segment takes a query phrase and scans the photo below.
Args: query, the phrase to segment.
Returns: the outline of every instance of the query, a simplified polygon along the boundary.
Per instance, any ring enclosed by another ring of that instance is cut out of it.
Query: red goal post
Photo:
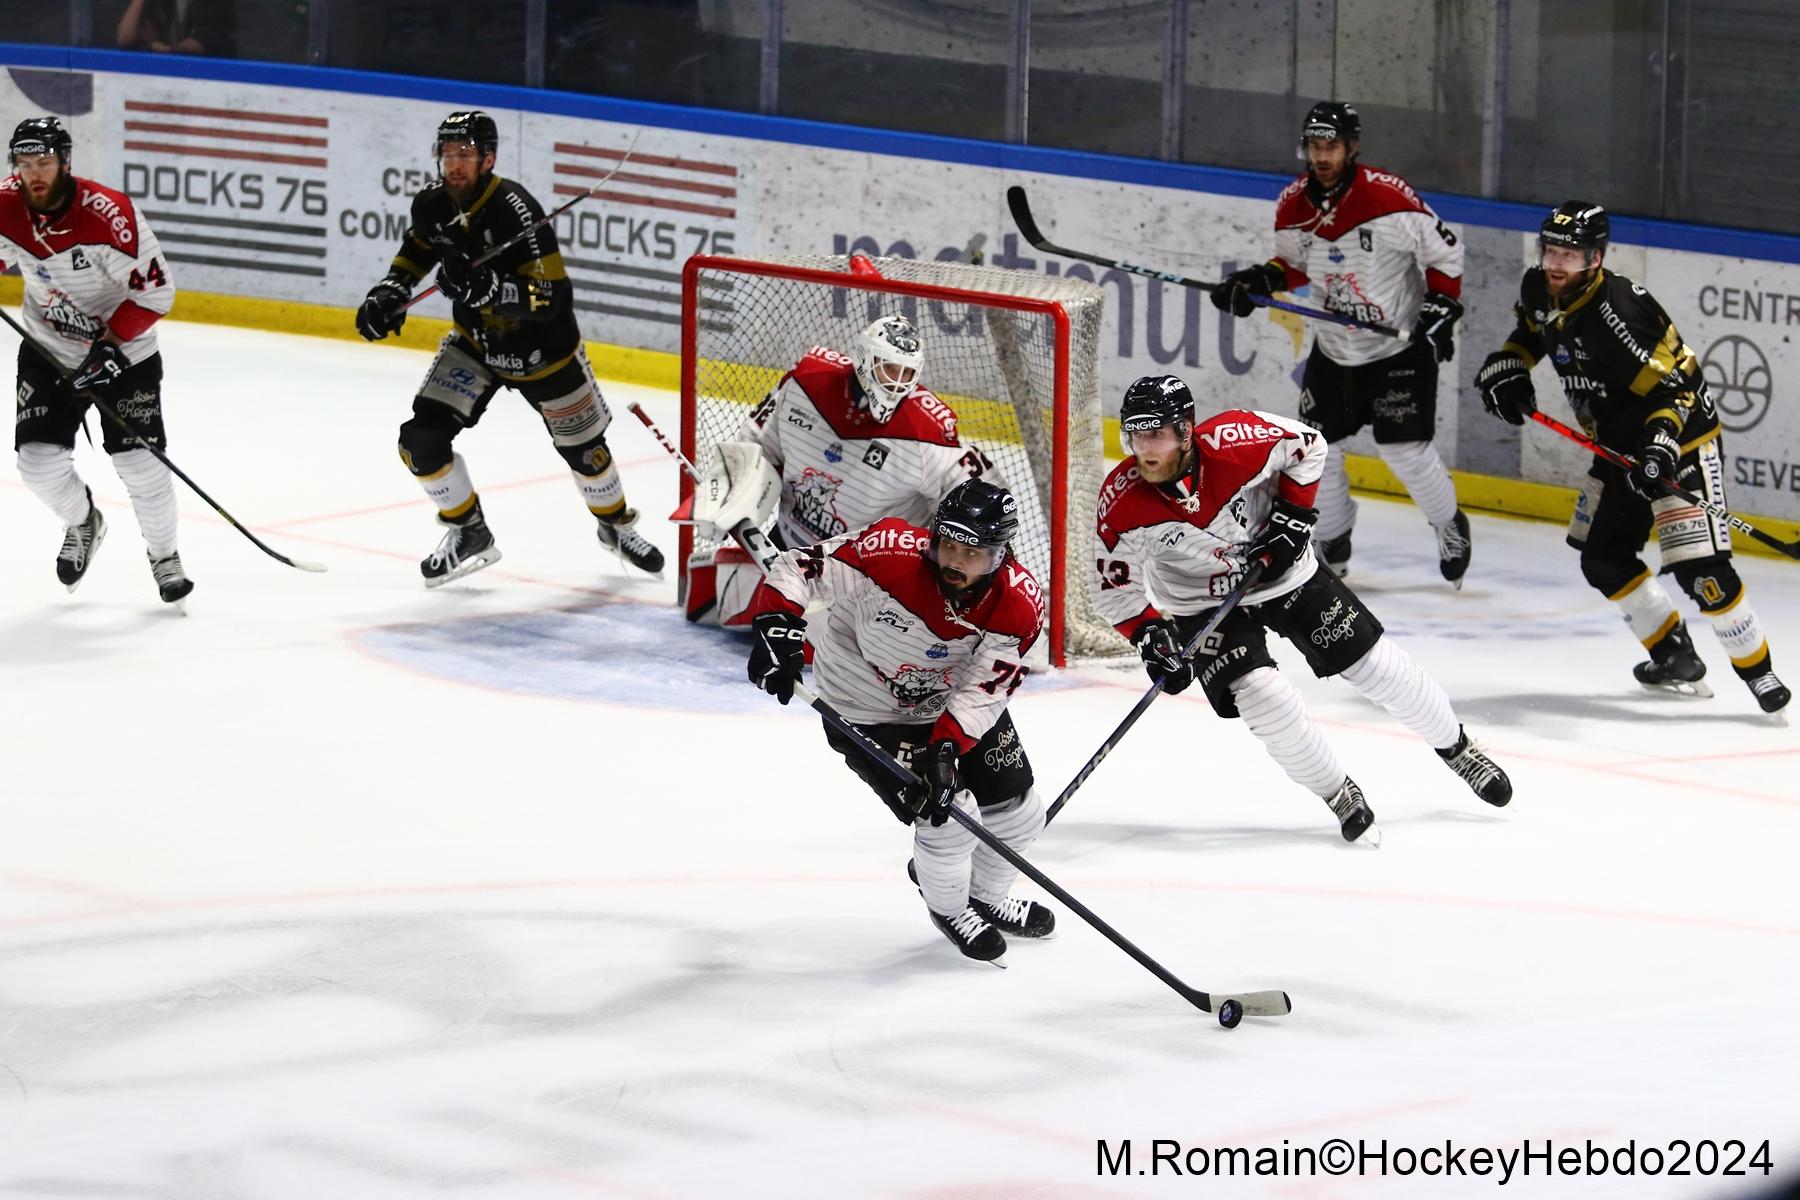
[[[1105,472],[1099,381],[1099,353],[1104,292],[1083,280],[953,262],[818,255],[757,259],[695,255],[683,267],[681,450],[704,472],[714,444],[733,439],[747,414],[814,345],[846,352],[855,333],[888,311],[904,312],[919,328],[925,360],[921,383],[958,412],[962,441],[979,446],[1020,501],[1021,529],[1014,551],[1045,587],[1049,610],[1048,653],[1056,666],[1073,656],[1111,655],[1130,649],[1095,612],[1088,580],[1098,489]],[[697,547],[692,526],[682,526],[678,556],[681,594],[685,600],[689,556]],[[684,473],[681,486],[684,501],[693,490]]]

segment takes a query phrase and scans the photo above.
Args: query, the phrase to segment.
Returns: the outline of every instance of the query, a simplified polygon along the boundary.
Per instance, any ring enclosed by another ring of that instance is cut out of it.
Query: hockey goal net
[[[1068,658],[1116,654],[1130,648],[1094,610],[1088,579],[1098,489],[1105,473],[1099,370],[1103,291],[1082,280],[966,264],[855,256],[794,256],[759,260],[697,255],[686,262],[683,281],[682,380],[682,449],[703,472],[715,444],[735,438],[747,414],[810,347],[850,349],[853,336],[883,314],[903,312],[919,329],[926,358],[922,383],[957,412],[963,441],[981,447],[1020,501],[1021,527],[1014,551],[1046,588],[1049,611],[1048,648],[1051,661],[1061,666]],[[684,525],[679,558],[685,600],[689,554],[706,546]],[[683,477],[684,500],[692,485]]]

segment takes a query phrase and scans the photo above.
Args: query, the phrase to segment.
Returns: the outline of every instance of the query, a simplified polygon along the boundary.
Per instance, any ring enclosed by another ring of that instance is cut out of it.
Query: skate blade
[[[1784,727],[1788,726],[1789,722],[1787,715],[1787,710],[1784,706],[1784,708],[1765,714],[1773,725]]]
[[[424,585],[428,588],[436,588],[465,577],[500,560],[502,556],[500,551],[495,547],[477,554],[467,559],[454,570],[436,579],[424,579]]]
[[[1378,849],[1382,843],[1382,834],[1380,826],[1376,823],[1372,824],[1362,832],[1355,841],[1347,844],[1354,846],[1365,846]]]
[[[1649,692],[1682,697],[1692,699],[1711,699],[1715,693],[1704,680],[1686,682],[1655,684],[1640,682],[1640,686]]]
[[[184,617],[188,616],[187,601],[184,597],[175,601],[165,602],[165,610],[173,613],[179,616]]]

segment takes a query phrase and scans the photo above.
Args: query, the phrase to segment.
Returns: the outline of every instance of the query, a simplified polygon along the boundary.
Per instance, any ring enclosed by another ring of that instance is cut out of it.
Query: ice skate
[[[185,599],[194,589],[194,583],[185,574],[178,552],[174,552],[161,559],[152,558],[147,551],[147,557],[162,601],[174,607],[176,611],[185,614]]]
[[[1450,582],[1459,590],[1470,562],[1472,545],[1470,526],[1465,514],[1458,508],[1449,524],[1433,527],[1437,537],[1440,560],[1440,571],[1444,579]]]
[[[1347,531],[1336,537],[1324,540],[1315,539],[1315,550],[1331,572],[1340,579],[1346,576],[1351,553],[1351,533]]]
[[[597,535],[602,545],[618,553],[623,560],[643,571],[653,574],[660,574],[664,566],[664,557],[661,551],[636,531],[638,512],[627,507],[615,518],[599,517]]]
[[[1459,740],[1451,749],[1435,751],[1479,798],[1496,807],[1506,806],[1512,797],[1512,786],[1506,773],[1459,727]]]
[[[1639,683],[1650,689],[1709,699],[1715,693],[1703,680],[1706,672],[1705,663],[1698,657],[1684,623],[1679,623],[1665,637],[1650,648],[1652,661],[1635,665],[1632,672]]]
[[[1771,659],[1765,656],[1761,664],[1752,668],[1734,668],[1750,689],[1763,712],[1770,714],[1781,724],[1787,724],[1785,709],[1791,699],[1791,691],[1773,672]]]
[[[59,579],[70,593],[75,591],[82,581],[106,533],[106,522],[88,492],[89,511],[82,521],[65,527],[65,536],[57,558],[56,570]]]
[[[1007,947],[1001,932],[986,920],[972,903],[955,917],[945,917],[934,912],[930,913],[933,924],[968,958],[1004,967],[1002,960]]]
[[[1347,775],[1336,795],[1325,801],[1339,820],[1341,833],[1346,842],[1355,842],[1361,839],[1366,845],[1379,846],[1381,842],[1380,830],[1375,827],[1373,813],[1367,804],[1360,787]]]
[[[465,524],[451,524],[435,551],[420,564],[426,587],[435,588],[484,568],[500,560],[501,554],[477,504],[476,508]]]
[[[1044,905],[1010,896],[995,904],[989,904],[977,898],[971,898],[970,905],[983,919],[1006,935],[1031,939],[1051,938],[1055,934],[1055,913]]]

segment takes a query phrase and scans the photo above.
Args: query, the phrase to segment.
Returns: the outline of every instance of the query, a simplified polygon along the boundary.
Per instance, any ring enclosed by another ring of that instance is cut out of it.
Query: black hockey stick
[[[471,261],[474,266],[483,265],[517,244],[577,204],[596,195],[623,167],[631,157],[642,131],[640,128],[634,135],[630,144],[616,165],[592,187],[574,196],[506,241],[484,252]],[[435,282],[392,310],[394,314],[403,312],[442,290]]]
[[[1789,557],[1800,559],[1800,541],[1783,541],[1749,523],[1726,509],[1680,487],[1673,480],[1663,479],[1659,481],[1667,493],[1699,508],[1741,532]],[[1636,460],[1588,437],[1580,432],[1535,409],[1530,415],[1537,422],[1626,470],[1637,467]]]
[[[1057,245],[1043,236],[1034,219],[1023,186],[1008,187],[1007,197],[1013,218],[1025,239],[1035,248],[1043,252],[1111,268],[1173,284],[1210,292],[1220,289],[1222,283],[1194,279],[1170,272]],[[1251,295],[1252,302],[1260,306],[1291,312],[1304,317],[1369,331],[1404,340],[1411,336],[1389,326],[1356,320],[1338,313],[1297,304],[1262,295]]]
[[[1243,1015],[1272,1016],[1284,1015],[1292,1010],[1291,999],[1281,989],[1216,995],[1188,986],[984,827],[980,821],[952,805],[948,815],[1021,872],[1080,917],[1191,1004],[1208,1014],[1217,1011],[1221,1025],[1233,1029]],[[876,764],[906,784],[920,786],[918,777],[804,684],[796,683],[793,693],[817,711],[832,726],[851,739]]]
[[[91,389],[85,393],[104,416],[165,465],[168,469],[220,515],[225,521],[266,554],[285,565],[308,572],[323,573],[328,569],[321,563],[291,558],[273,549],[243,525],[205,491],[161,450],[138,437],[137,432],[124,420],[110,403]],[[73,389],[72,377],[5,309],[0,309],[0,317],[53,368],[61,380]]]
[[[1064,789],[1046,813],[1046,824],[1051,822],[1162,692],[1167,678],[1159,676],[1126,717]],[[1260,580],[1267,563],[1259,559],[1224,599],[1208,620],[1183,647],[1182,658],[1191,659],[1205,639],[1212,634],[1243,597]]]

